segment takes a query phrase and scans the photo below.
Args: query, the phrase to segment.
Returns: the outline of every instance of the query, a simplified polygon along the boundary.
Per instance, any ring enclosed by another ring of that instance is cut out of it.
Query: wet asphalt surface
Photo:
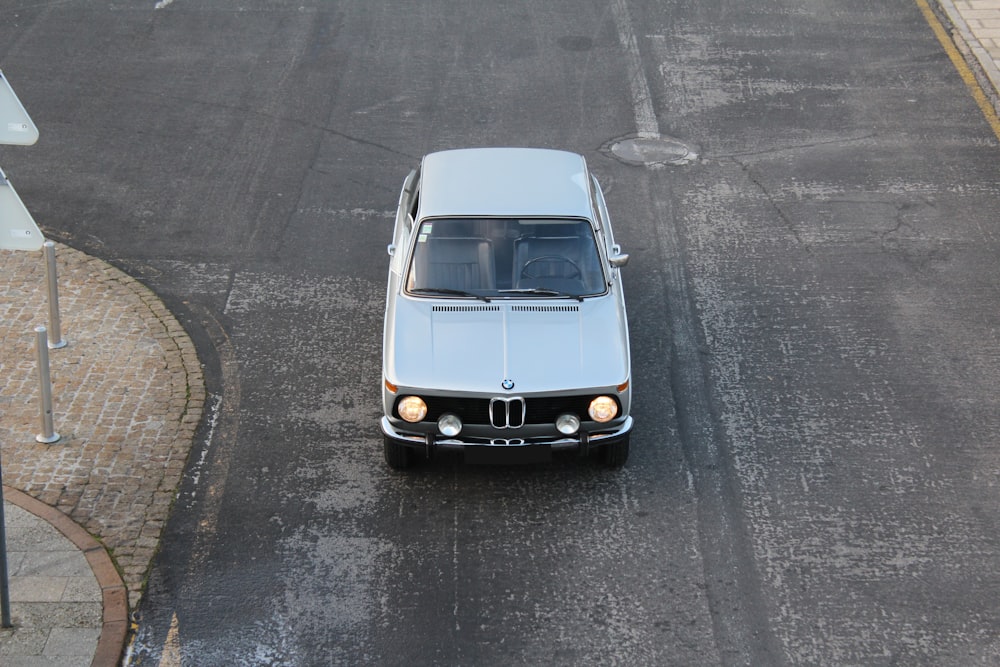
[[[206,365],[210,402],[138,614],[133,664],[990,664],[1000,659],[996,600],[1000,598],[999,307],[997,140],[913,1],[681,2],[428,3],[174,2],[17,6],[0,20],[0,64],[42,132],[36,147],[2,149],[3,167],[47,235],[114,263],[151,286],[186,324]],[[475,467],[446,455],[401,475],[384,467],[378,430],[381,323],[393,209],[403,177],[427,151],[470,145],[534,145],[581,151],[604,186],[618,240],[633,257],[624,275],[631,324],[635,429],[628,467],[616,472],[568,456],[543,466]],[[614,142],[653,130],[690,148],[699,157],[683,164],[644,166],[621,161]]]

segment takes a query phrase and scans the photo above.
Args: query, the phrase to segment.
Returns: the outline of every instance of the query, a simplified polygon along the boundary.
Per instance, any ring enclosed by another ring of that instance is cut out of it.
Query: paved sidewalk
[[[57,666],[114,665],[118,663],[129,625],[125,587],[107,552],[94,538],[62,513],[8,486],[4,491],[4,505],[11,604],[15,627],[10,630],[0,630],[0,664],[12,667],[35,665]]]
[[[116,665],[124,644],[128,607],[136,605],[178,486],[205,399],[203,377],[192,342],[158,298],[147,288],[106,263],[64,246],[57,246],[59,300],[65,348],[49,350],[55,431],[63,437],[53,444],[38,443],[34,436],[41,432],[34,326],[48,324],[45,266],[41,252],[0,251],[0,440],[8,522],[13,629],[0,629],[0,665],[81,665],[80,656],[89,652],[96,665]],[[104,648],[112,634],[111,650]]]
[[[945,26],[965,60],[969,65],[996,112],[1000,115],[1000,0],[932,0],[950,24]]]

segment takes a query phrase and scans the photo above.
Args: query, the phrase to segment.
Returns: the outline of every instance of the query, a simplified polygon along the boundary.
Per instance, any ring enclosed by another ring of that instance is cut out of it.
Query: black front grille
[[[507,403],[510,397],[497,397],[503,399],[422,396],[428,407],[428,413],[424,421],[435,421],[444,413],[455,413],[465,424],[486,425],[494,424],[499,427],[508,423],[511,428],[520,427],[520,407],[515,402]],[[581,420],[588,421],[587,410],[595,395],[590,394],[579,396],[568,396],[525,398],[524,424],[553,424],[558,416],[565,413],[575,413]],[[504,420],[509,412],[510,422]]]
[[[433,397],[423,396],[428,408],[427,421],[435,421],[442,415],[446,413],[456,414],[465,424],[488,424],[490,419],[489,399],[473,399],[450,397]]]

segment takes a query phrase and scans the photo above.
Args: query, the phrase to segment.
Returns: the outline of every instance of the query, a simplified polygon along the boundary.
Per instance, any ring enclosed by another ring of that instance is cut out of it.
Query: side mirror
[[[393,244],[389,244],[387,247],[387,252],[389,256],[394,256],[396,248],[397,247]]]
[[[609,257],[609,262],[612,267],[617,268],[625,267],[629,260],[629,255],[622,252],[621,246],[617,244],[614,244],[611,249],[612,253]]]

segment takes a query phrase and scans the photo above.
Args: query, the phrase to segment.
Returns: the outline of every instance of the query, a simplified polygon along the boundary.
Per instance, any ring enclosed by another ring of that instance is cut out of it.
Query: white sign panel
[[[36,251],[41,249],[45,241],[44,237],[13,187],[1,170],[0,173],[0,249],[6,249]]]
[[[17,97],[2,71],[0,71],[0,144],[23,145],[32,145],[38,140],[39,134],[36,127]]]

